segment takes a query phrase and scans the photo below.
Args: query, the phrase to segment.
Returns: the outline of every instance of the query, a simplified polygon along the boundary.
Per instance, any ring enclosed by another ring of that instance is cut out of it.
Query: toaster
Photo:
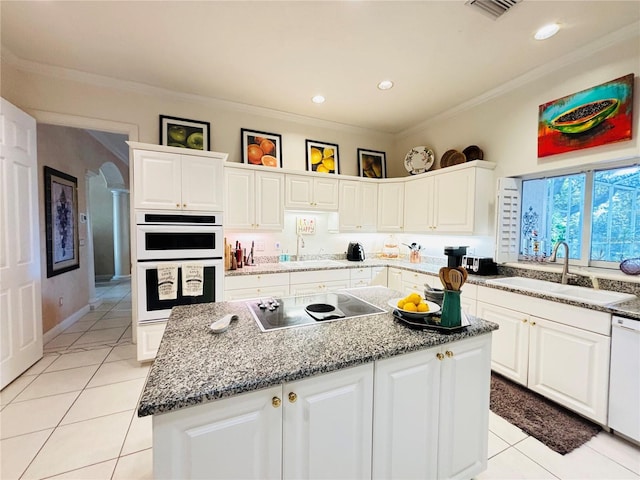
[[[497,266],[493,259],[488,257],[480,257],[468,255],[462,256],[462,265],[470,274],[481,275],[497,275]]]

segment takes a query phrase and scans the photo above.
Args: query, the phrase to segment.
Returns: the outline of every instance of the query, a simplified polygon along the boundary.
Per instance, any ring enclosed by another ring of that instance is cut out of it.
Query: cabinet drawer
[[[320,270],[309,272],[290,272],[290,281],[291,285],[303,283],[312,283],[333,281],[346,280],[350,280],[349,269],[338,269],[334,270]]]
[[[265,274],[247,275],[231,276],[225,277],[225,290],[243,289],[254,288],[258,288],[267,286],[284,285],[289,285],[289,273],[275,273],[273,274]]]
[[[349,270],[350,272],[350,276],[351,280],[360,279],[371,279],[371,267],[361,267],[359,268],[353,268]]]

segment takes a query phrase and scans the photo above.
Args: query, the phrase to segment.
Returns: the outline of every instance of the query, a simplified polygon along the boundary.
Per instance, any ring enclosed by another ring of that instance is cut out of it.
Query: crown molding
[[[321,128],[344,131],[356,134],[374,135],[384,135],[392,138],[393,134],[389,132],[369,129],[348,124],[320,119],[273,109],[199,95],[179,92],[138,82],[128,81],[102,75],[89,73],[67,68],[44,64],[20,58],[3,46],[0,50],[0,60],[24,72],[76,82],[115,90],[131,92],[143,95],[169,98],[180,101],[201,105],[205,104],[213,107],[230,111],[244,113],[314,126]]]
[[[399,132],[395,136],[396,140],[402,139],[414,134],[422,132],[425,128],[434,123],[449,119],[500,96],[530,83],[555,71],[589,57],[600,51],[629,39],[640,35],[640,22],[635,22],[603,37],[553,61],[549,62],[480,95],[468,101],[425,120],[414,126]]]

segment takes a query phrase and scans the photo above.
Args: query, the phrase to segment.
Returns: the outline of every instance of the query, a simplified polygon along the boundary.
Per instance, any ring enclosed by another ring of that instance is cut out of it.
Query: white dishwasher
[[[608,427],[628,437],[640,442],[640,321],[621,317],[613,316],[612,321],[611,356]]]

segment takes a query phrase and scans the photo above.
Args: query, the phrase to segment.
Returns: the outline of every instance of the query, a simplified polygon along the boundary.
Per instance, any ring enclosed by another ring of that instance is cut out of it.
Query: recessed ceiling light
[[[547,39],[555,35],[559,31],[560,27],[557,23],[553,23],[544,26],[537,30],[534,36],[535,40],[542,40]]]
[[[314,95],[316,96],[312,97],[312,102],[316,103],[317,104],[321,104],[325,102],[325,97],[321,95]]]
[[[383,80],[377,85],[378,89],[382,90],[386,90],[391,89],[394,85],[392,81],[388,80]]]

